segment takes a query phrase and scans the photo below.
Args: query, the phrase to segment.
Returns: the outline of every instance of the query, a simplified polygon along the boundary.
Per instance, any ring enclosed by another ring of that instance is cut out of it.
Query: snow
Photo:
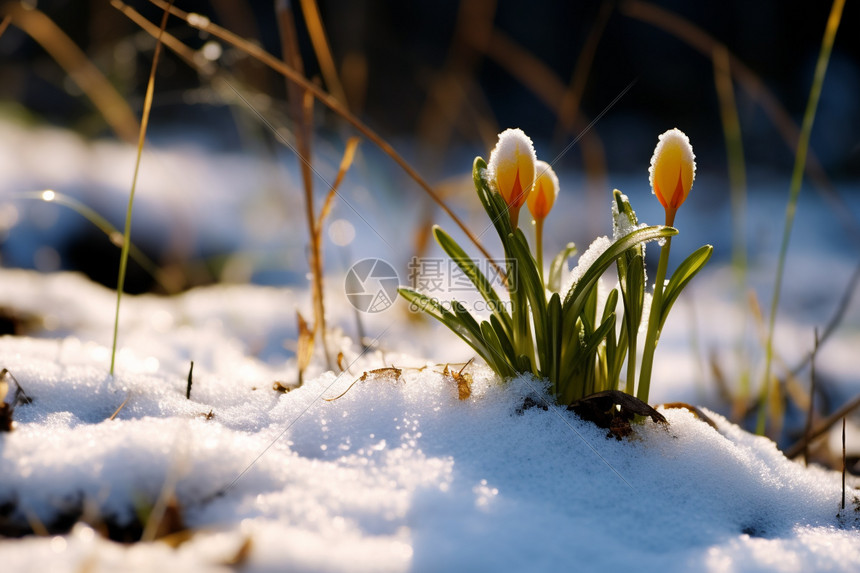
[[[563,282],[561,292],[566,294],[575,286],[591,266],[604,252],[611,247],[612,242],[607,236],[602,236],[595,239],[583,253],[578,258],[577,266],[573,268]]]
[[[274,382],[295,383],[296,310],[310,319],[310,294],[302,283],[289,288],[242,284],[201,287],[176,296],[126,296],[123,300],[116,376],[108,375],[115,294],[76,274],[0,269],[0,307],[30,321],[28,335],[0,337],[0,361],[34,400],[14,408],[15,431],[0,435],[0,526],[48,527],[62,515],[81,518],[54,535],[0,539],[0,560],[4,571],[230,571],[237,563],[246,571],[614,570],[674,571],[860,571],[860,497],[850,477],[846,510],[840,513],[841,475],[787,460],[770,439],[751,435],[708,408],[716,430],[683,409],[661,409],[670,425],[638,424],[632,437],[620,442],[564,409],[522,408],[526,397],[544,400],[542,381],[524,377],[502,384],[483,364],[471,363],[472,397],[461,402],[454,379],[442,374],[446,363],[466,362],[474,354],[444,327],[408,320],[402,300],[386,312],[363,315],[365,329],[378,346],[365,353],[351,336],[354,313],[343,292],[344,274],[328,266],[326,277],[331,347],[342,352],[347,372],[328,371],[318,348],[302,387],[285,394],[273,390]],[[181,231],[189,252],[254,249],[286,244],[300,273],[305,261],[296,208],[286,215],[261,198],[281,167],[258,160],[181,148],[147,149],[135,212],[137,233],[159,237]],[[70,218],[44,215],[42,228],[18,195],[50,187],[100,208],[115,221],[124,212],[134,151],[130,147],[80,141],[64,132],[0,125],[0,163],[4,170],[0,218],[11,254],[59,243],[70,231]],[[721,366],[731,378],[739,369],[733,350],[739,336],[754,337],[729,266],[717,256],[683,296],[663,330],[655,364],[652,402],[717,403],[699,381],[706,364],[693,348],[691,332],[697,332],[704,353],[720,352]],[[855,254],[838,249],[818,219],[798,218],[799,249],[792,251],[775,346],[783,357],[800,357],[811,348],[811,329],[829,315],[852,270]],[[192,535],[176,548],[162,541],[119,544],[102,537],[100,523],[129,521],[173,496]],[[856,304],[846,309],[844,325],[821,350],[818,370],[845,401],[859,391],[854,357],[860,340]],[[704,241],[719,243],[720,211],[701,207],[702,219],[679,222],[678,256]],[[351,219],[329,229],[351,247],[353,260],[379,255],[367,222]],[[774,271],[764,252],[778,243],[763,233],[749,285],[765,293]],[[549,216],[548,235],[565,238],[584,222]],[[772,219],[774,206],[764,201],[750,204],[749,226]],[[602,236],[579,259],[582,268],[606,250],[611,239]],[[643,220],[660,221],[659,203],[635,199]],[[860,433],[856,419],[848,424],[849,452],[857,452]],[[382,233],[409,236],[405,217],[382,229]],[[36,163],[27,148],[41,149],[53,161]],[[195,367],[190,399],[185,398],[190,361]],[[695,214],[695,193],[685,206],[684,218]],[[643,178],[620,188],[648,190]],[[825,437],[834,451],[840,444],[835,430]],[[828,220],[807,204],[798,212]]]
[[[391,349],[363,354],[346,338],[332,340],[344,350],[349,372],[337,374],[316,368],[304,386],[285,395],[271,390],[273,380],[295,380],[294,363],[263,360],[253,354],[254,335],[275,336],[308,294],[254,286],[207,286],[176,297],[128,296],[124,303],[124,340],[116,377],[107,374],[106,317],[114,294],[73,274],[43,275],[22,271],[1,271],[0,305],[55,314],[61,336],[0,338],[0,357],[34,401],[15,408],[16,431],[2,436],[0,500],[15,503],[14,517],[50,523],[58,511],[84,507],[90,516],[129,520],[138,506],[154,503],[165,490],[173,492],[194,535],[176,550],[158,542],[122,545],[107,541],[81,522],[65,535],[0,541],[0,559],[9,571],[40,570],[217,570],[251,538],[244,570],[291,569],[305,571],[557,570],[580,562],[595,570],[628,567],[665,571],[856,570],[860,565],[856,514],[853,505],[839,519],[840,475],[788,461],[769,439],[751,435],[712,412],[718,432],[685,410],[663,410],[671,425],[641,424],[631,440],[606,439],[606,432],[560,408],[521,410],[525,396],[543,399],[541,382],[523,377],[503,386],[485,366],[473,365],[473,397],[460,402],[455,382],[427,360]],[[331,402],[364,372],[391,366],[402,369],[400,379],[374,373]],[[190,401],[184,396],[189,359],[196,361]],[[410,351],[397,322],[392,332],[401,352]],[[71,300],[89,302],[77,311]],[[108,418],[128,398],[114,421]]]

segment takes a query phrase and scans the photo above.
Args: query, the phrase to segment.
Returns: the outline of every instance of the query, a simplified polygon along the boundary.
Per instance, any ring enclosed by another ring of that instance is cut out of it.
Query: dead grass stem
[[[139,126],[134,114],[124,99],[86,55],[49,17],[37,9],[27,9],[21,2],[8,2],[0,6],[0,12],[4,17],[0,30],[0,35],[10,23],[21,29],[42,46],[49,55],[60,65],[94,105],[110,127],[119,138],[129,143],[136,142]]]
[[[221,27],[211,23],[207,18],[186,12],[172,6],[163,0],[149,0],[155,5],[168,10],[173,15],[185,21],[188,25],[217,37],[251,56],[311,93],[319,101],[340,116],[393,160],[409,177],[413,179],[454,222],[495,268],[501,277],[505,272],[494,262],[493,258],[470,229],[465,224],[450,208],[427,181],[384,139],[343,106],[338,100],[320,88],[291,66],[273,56],[252,42],[246,40]]]

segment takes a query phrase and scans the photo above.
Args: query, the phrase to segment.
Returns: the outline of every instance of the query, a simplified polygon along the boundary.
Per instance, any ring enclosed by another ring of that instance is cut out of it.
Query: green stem
[[[627,377],[626,386],[625,390],[627,394],[635,395],[635,373],[637,362],[637,333],[638,328],[628,328],[628,354]]]
[[[514,335],[515,339],[513,343],[518,359],[520,355],[528,357],[530,371],[536,372],[536,368],[534,350],[534,343],[532,338],[529,320],[529,309],[526,295],[521,291],[522,285],[519,285],[520,289],[513,296],[512,320],[514,325]]]
[[[126,215],[117,286],[117,297],[113,335],[110,370],[110,376],[114,374],[121,300],[123,292],[127,265],[131,241],[130,240],[132,210],[138,177],[141,159],[154,93],[154,82],[162,44],[161,40],[165,29],[170,9],[173,4],[173,0],[171,0],[163,15],[153,56],[153,60],[147,85],[140,127],[136,158],[134,172]]]
[[[649,393],[654,354],[660,335],[659,326],[665,278],[667,271],[669,255],[671,244],[671,237],[667,237],[661,249],[648,323],[641,367],[639,385],[637,396],[640,400],[647,403]]]
[[[115,363],[121,300],[123,292],[129,251],[132,209],[134,198],[137,176],[138,166],[136,166],[134,181],[131,191],[127,209],[120,263],[117,287],[117,294],[113,335],[110,369],[110,375],[113,376],[115,368]]]
[[[538,268],[538,271],[541,283],[545,288],[543,257],[543,243],[542,239],[543,233],[543,219],[538,217],[535,221],[536,245],[536,260]]]
[[[784,230],[781,242],[773,296],[771,304],[765,352],[765,371],[757,417],[756,432],[760,435],[764,435],[768,410],[768,401],[771,387],[773,352],[773,339],[776,315],[780,298],[787,250],[791,234],[808,151],[810,136],[823,83],[834,40],[841,18],[844,0],[835,0],[832,6],[819,55],[798,141],[788,203],[786,210]]]

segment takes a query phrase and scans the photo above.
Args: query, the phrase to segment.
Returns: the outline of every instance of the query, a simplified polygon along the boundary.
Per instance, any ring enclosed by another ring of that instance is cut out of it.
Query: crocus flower
[[[528,207],[535,221],[543,220],[551,210],[559,191],[559,184],[557,176],[549,164],[539,159],[535,164],[537,176],[532,190],[527,199]]]
[[[498,141],[490,156],[488,167],[490,180],[496,183],[496,188],[504,200],[508,207],[512,227],[517,228],[519,210],[526,201],[534,183],[536,156],[532,142],[521,129],[507,129],[499,135]]]
[[[680,130],[673,128],[660,135],[659,140],[652,157],[649,171],[652,190],[666,211],[666,225],[672,225],[676,211],[685,200],[691,189],[695,175],[695,157],[688,137]]]

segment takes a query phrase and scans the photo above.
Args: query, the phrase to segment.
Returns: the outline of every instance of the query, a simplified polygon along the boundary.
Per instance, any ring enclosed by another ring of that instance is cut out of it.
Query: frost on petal
[[[536,220],[544,219],[551,210],[559,192],[559,183],[558,178],[550,165],[543,161],[538,160],[535,164],[536,172],[534,187],[527,199],[529,211]]]
[[[494,182],[498,191],[509,206],[518,208],[525,203],[535,178],[535,170],[536,154],[531,140],[520,128],[506,130],[500,134],[497,144],[491,153],[488,165],[490,181]]]
[[[664,207],[676,209],[683,203],[690,191],[695,175],[695,157],[688,137],[680,130],[674,128],[661,134],[651,160],[649,171],[649,181],[653,192]]]
[[[575,286],[591,266],[605,251],[611,247],[612,242],[607,236],[602,236],[595,239],[584,253],[580,257],[577,265],[570,273],[565,281],[561,292],[566,294]]]

